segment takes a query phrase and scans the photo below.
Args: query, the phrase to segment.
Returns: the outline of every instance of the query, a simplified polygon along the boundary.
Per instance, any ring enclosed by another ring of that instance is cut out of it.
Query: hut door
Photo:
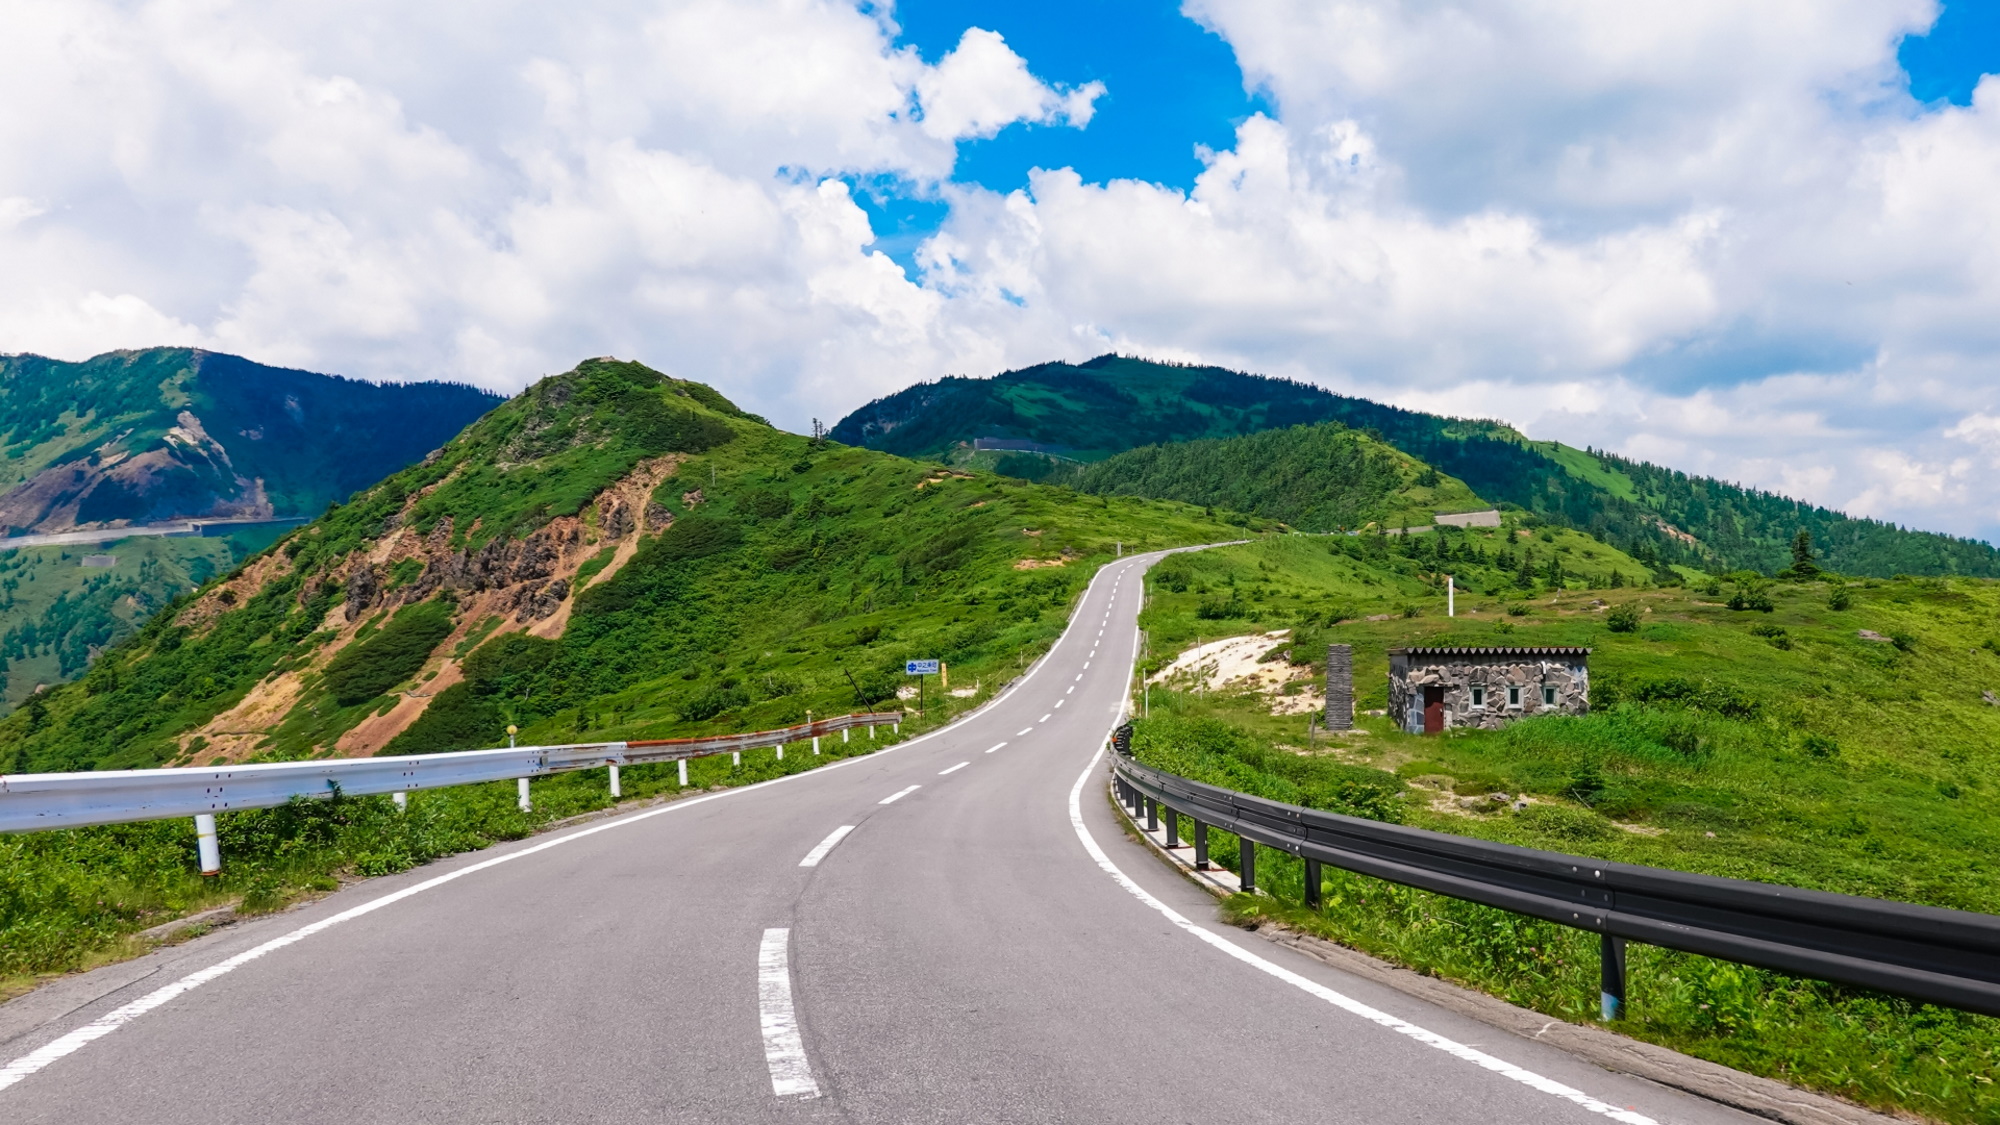
[[[1439,733],[1445,729],[1444,687],[1440,686],[1424,686],[1424,733]]]

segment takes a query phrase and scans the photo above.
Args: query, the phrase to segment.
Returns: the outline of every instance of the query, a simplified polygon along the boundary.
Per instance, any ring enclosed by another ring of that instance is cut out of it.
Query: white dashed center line
[[[878,802],[881,805],[888,805],[915,791],[922,787],[919,785],[912,785]]]
[[[1029,728],[1025,728],[1020,731],[1018,731],[1016,737],[1023,737],[1033,732],[1033,726]],[[1001,745],[1005,745],[1003,742]]]
[[[1066,700],[1059,700],[1055,705],[1058,709],[1062,706]]]
[[[987,749],[985,752],[989,754],[994,752],[1008,745],[1008,743],[1003,741]]]
[[[1072,694],[1075,689],[1075,685],[1073,684],[1066,689],[1066,694]]]
[[[1090,666],[1090,661],[1087,659],[1083,667],[1086,669]],[[1093,648],[1093,656],[1095,651]],[[1081,676],[1079,673],[1079,680]]]
[[[1052,716],[1052,714],[1046,714],[1037,722],[1047,722]]]
[[[811,1072],[794,1012],[788,962],[788,928],[774,928],[765,930],[759,952],[758,989],[761,1027],[774,1096],[814,1098],[820,1093]]]
[[[799,867],[814,867],[846,836],[854,830],[854,826],[844,825],[838,828],[811,850],[800,862]]]
[[[950,774],[969,765],[969,762],[961,762],[939,772],[939,777]]]

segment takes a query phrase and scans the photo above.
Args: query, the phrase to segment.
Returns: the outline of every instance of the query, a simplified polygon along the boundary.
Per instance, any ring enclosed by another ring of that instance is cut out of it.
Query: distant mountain
[[[1552,522],[1590,532],[1652,565],[1674,562],[1710,570],[1752,569],[1770,572],[1790,564],[1789,543],[1798,530],[1810,531],[1826,565],[1841,572],[1873,576],[1958,574],[2000,578],[2000,551],[1984,542],[1904,529],[1767,492],[1554,442],[1535,442],[1501,422],[1438,416],[1329,392],[1307,384],[1204,367],[1105,355],[1080,364],[1047,363],[983,379],[950,377],[910,387],[859,408],[832,428],[832,439],[911,456],[978,464],[1023,477],[1070,476],[1064,460],[1091,462],[1137,447],[1231,437],[1294,426],[1332,423],[1362,431],[1464,483],[1485,500],[1531,512]],[[1276,482],[1243,492],[1228,506],[1286,520],[1270,499]],[[982,437],[1056,448],[1058,454],[974,450]]]
[[[502,399],[469,386],[437,382],[378,384],[258,364],[238,357],[180,347],[111,352],[77,363],[26,355],[0,357],[0,534],[70,531],[196,517],[264,518],[313,515],[427,454]]]
[[[1025,655],[1061,634],[1071,599],[1114,552],[1240,538],[1241,529],[1181,503],[1092,497],[782,433],[702,384],[676,380],[636,363],[597,358],[545,379],[483,416],[429,457],[356,494],[238,567],[197,578],[128,638],[101,652],[78,681],[30,697],[0,724],[0,773],[470,749],[504,744],[511,723],[525,744],[763,729],[896,699],[908,658],[943,660],[956,693],[928,707],[971,707],[1020,674]],[[64,562],[60,558],[0,574],[38,592]]]
[[[185,518],[304,519],[422,458],[502,400],[472,387],[435,382],[383,385],[257,364],[241,358],[182,348],[111,352],[77,364],[28,355],[0,356],[0,537],[0,596],[0,708],[16,706],[35,691],[80,676],[101,651],[134,633],[152,613],[262,549],[289,526],[281,522],[210,529],[227,537],[129,538],[37,545],[20,534],[125,528]]]

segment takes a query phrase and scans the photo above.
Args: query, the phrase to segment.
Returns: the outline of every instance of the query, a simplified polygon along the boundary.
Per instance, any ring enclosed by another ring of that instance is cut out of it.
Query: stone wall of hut
[[[1465,727],[1496,729],[1516,719],[1545,713],[1586,714],[1589,709],[1588,667],[1585,657],[1564,655],[1434,655],[1394,654],[1391,658],[1388,715],[1396,717],[1406,731],[1423,732],[1423,687],[1436,685],[1444,687],[1445,729]],[[1509,706],[1508,688],[1520,688],[1520,706]],[[1475,707],[1473,688],[1483,688],[1483,703]],[[1555,688],[1554,704],[1545,703],[1544,688]]]

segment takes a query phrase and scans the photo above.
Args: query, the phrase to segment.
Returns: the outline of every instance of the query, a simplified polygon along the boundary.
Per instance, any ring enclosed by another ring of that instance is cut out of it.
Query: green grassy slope
[[[1243,530],[1171,502],[1094,498],[998,477],[946,472],[887,455],[784,434],[740,412],[705,387],[670,380],[638,365],[594,360],[540,384],[482,418],[428,463],[404,470],[287,538],[238,577],[217,581],[99,659],[81,683],[50,692],[34,713],[0,721],[0,761],[11,771],[154,765],[202,750],[182,738],[272,683],[297,682],[297,692],[256,753],[279,759],[329,753],[342,735],[387,710],[422,682],[363,675],[378,691],[355,697],[325,658],[331,641],[362,629],[352,648],[375,660],[373,637],[400,604],[437,604],[464,640],[466,682],[443,690],[393,746],[410,752],[495,745],[510,721],[534,739],[608,738],[757,728],[877,702],[898,688],[903,659],[934,656],[950,662],[954,687],[989,692],[1059,628],[1065,606],[1092,566],[1123,542],[1128,549],[1238,537]],[[485,636],[492,587],[564,595],[507,573],[522,544],[558,520],[579,521],[584,534],[614,518],[596,502],[603,491],[664,454],[679,459],[674,473],[652,490],[636,555],[613,577],[577,593],[561,637]],[[340,611],[357,564],[395,535],[430,552],[376,572],[387,593],[356,617]]]
[[[1460,595],[1458,618],[1444,619],[1442,597],[1406,559],[1350,556],[1347,541],[1290,537],[1192,555],[1155,571],[1144,619],[1154,668],[1195,639],[1290,626],[1296,639],[1272,654],[1304,682],[1317,682],[1327,641],[1353,644],[1359,708],[1386,707],[1386,650],[1401,645],[1592,645],[1593,714],[1529,719],[1504,729],[1412,737],[1370,714],[1352,736],[1308,735],[1305,714],[1273,715],[1274,695],[1230,690],[1191,695],[1154,687],[1136,745],[1147,760],[1213,781],[1295,802],[1557,851],[1990,913],[2000,912],[1999,827],[1988,806],[2000,783],[2000,711],[1981,692],[2000,689],[2000,583],[1968,579],[1779,583],[1761,589],[1771,611],[1727,609],[1735,584],[1683,590],[1612,588],[1601,577],[1494,597]],[[1631,1017],[1620,1029],[1749,1070],[1955,1121],[1992,1120],[2000,1097],[1976,1080],[2000,1063],[2000,1022],[1659,950],[1634,948]],[[1277,855],[1260,878],[1280,899],[1235,906],[1247,921],[1265,914],[1576,1021],[1595,1010],[1594,937],[1336,873],[1323,911],[1300,907],[1299,866]],[[1237,612],[1218,620],[1215,592],[1234,589]],[[1632,610],[1632,631],[1613,630],[1612,613]],[[1530,802],[1520,813],[1490,793]]]
[[[1045,364],[984,379],[951,377],[912,387],[857,409],[831,431],[837,440],[919,457],[958,457],[975,437],[1019,438],[1059,447],[1086,462],[1145,445],[1231,436],[1298,425],[1337,422],[1369,434],[1463,482],[1481,497],[1598,534],[1650,564],[1686,564],[1714,571],[1747,568],[1771,572],[1788,564],[1787,545],[1800,528],[1811,531],[1830,568],[1873,576],[1959,574],[2000,577],[2000,553],[1987,543],[1916,531],[1800,503],[1779,495],[1549,442],[1532,442],[1501,422],[1442,417],[1335,394],[1298,382],[1107,355],[1081,364]],[[1038,478],[1052,468],[1046,460],[1020,454],[1000,468]]]
[[[1225,438],[1146,446],[1043,478],[1062,481],[1091,494],[1158,497],[1254,512],[1308,532],[1323,532],[1377,523],[1387,527],[1428,526],[1434,513],[1480,509],[1486,505],[1468,487],[1359,432],[1332,422]]]

